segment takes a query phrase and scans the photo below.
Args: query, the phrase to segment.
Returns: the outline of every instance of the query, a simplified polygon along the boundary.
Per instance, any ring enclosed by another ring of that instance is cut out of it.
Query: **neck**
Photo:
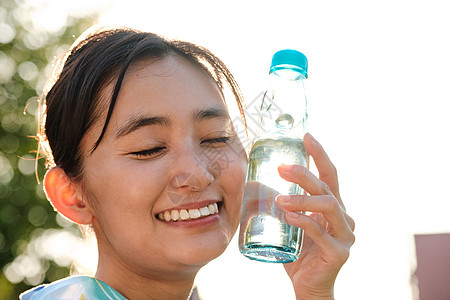
[[[104,237],[100,232],[97,237],[99,256],[97,269],[95,277],[106,283],[126,298],[130,300],[150,300],[154,299],[183,300],[188,299],[191,293],[196,275],[201,266],[190,266],[179,264],[166,265],[162,264],[157,261],[146,265],[144,261],[138,265],[131,265],[123,261],[111,247],[105,245],[104,241]]]
[[[103,264],[99,258],[99,263],[95,277],[103,281],[113,288],[129,300],[137,300],[144,299],[149,300],[153,299],[184,300],[188,299],[192,290],[196,273],[180,275],[180,273],[176,272],[172,274],[164,273],[156,274],[158,273],[144,275],[131,271],[126,268],[119,268],[111,267],[115,264]]]

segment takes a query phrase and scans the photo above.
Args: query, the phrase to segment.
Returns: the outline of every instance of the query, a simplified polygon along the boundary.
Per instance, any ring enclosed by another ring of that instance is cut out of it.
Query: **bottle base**
[[[294,249],[287,247],[278,246],[263,244],[256,243],[254,244],[248,244],[244,249],[240,249],[241,254],[245,256],[250,259],[263,262],[274,263],[288,263],[293,262],[297,260],[299,256],[294,253],[298,252]]]

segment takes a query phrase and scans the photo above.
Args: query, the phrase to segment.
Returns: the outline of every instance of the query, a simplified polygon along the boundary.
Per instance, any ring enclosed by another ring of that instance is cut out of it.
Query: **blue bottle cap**
[[[270,73],[283,68],[289,68],[297,70],[301,73],[307,78],[308,62],[306,56],[302,53],[298,51],[289,49],[284,49],[286,50],[281,50],[277,52],[273,55],[270,69]]]

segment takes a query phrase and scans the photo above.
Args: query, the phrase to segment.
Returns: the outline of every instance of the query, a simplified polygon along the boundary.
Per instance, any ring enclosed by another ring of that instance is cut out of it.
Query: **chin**
[[[178,249],[184,249],[174,254],[178,257],[179,261],[186,265],[195,266],[201,267],[220,256],[224,252],[228,246],[233,236],[232,234],[228,233],[214,233],[214,236],[204,236],[197,238],[193,239]]]

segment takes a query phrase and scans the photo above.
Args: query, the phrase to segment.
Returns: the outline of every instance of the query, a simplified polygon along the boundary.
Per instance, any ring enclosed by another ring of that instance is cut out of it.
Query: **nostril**
[[[203,190],[201,184],[197,178],[193,174],[187,173],[181,173],[174,176],[169,185],[168,190],[168,195],[172,203],[176,204],[193,202],[200,197]]]
[[[194,189],[200,189],[200,182],[197,177],[193,174],[189,173],[181,173],[176,175],[175,175],[172,181],[173,187],[176,188],[186,187],[190,187]]]
[[[207,170],[202,169],[198,169],[193,172],[182,172],[177,174],[172,178],[171,183],[171,188],[176,189],[185,188],[191,191],[201,191],[205,189],[208,185],[214,182],[215,178],[213,174]]]

